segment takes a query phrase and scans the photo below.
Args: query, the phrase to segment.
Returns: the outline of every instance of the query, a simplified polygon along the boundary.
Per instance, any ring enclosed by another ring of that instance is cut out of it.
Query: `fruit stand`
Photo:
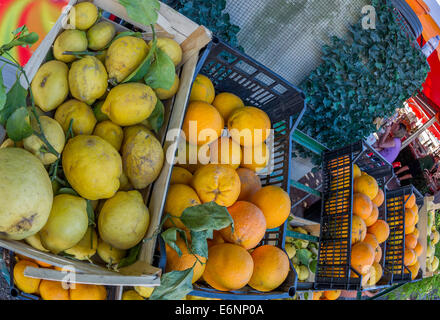
[[[333,39],[333,46],[324,47],[326,65],[318,67],[299,88],[251,57],[223,41],[210,31],[159,1],[96,0],[92,1],[71,1],[24,68],[18,66],[19,77],[7,94],[0,76],[0,123],[5,127],[7,137],[0,147],[0,177],[8,182],[0,191],[0,247],[4,249],[0,266],[13,295],[25,300],[220,300],[266,300],[281,299],[336,300],[343,291],[377,291],[379,296],[401,285],[431,276],[434,269],[431,239],[430,213],[438,208],[412,185],[398,188],[389,186],[395,177],[393,165],[364,140],[356,139],[374,128],[369,126],[341,134],[338,122],[331,130],[325,122],[334,116],[334,100],[342,109],[354,103],[353,78],[340,88],[332,87],[341,99],[323,89],[321,81],[333,78],[342,83],[343,57],[332,56],[332,52],[348,50],[342,40]],[[408,8],[395,1],[375,2],[384,21],[376,35],[365,41],[365,31],[353,26],[354,43],[378,42],[382,31],[392,32],[411,49],[398,47],[412,62],[424,59],[414,38],[418,32]],[[382,98],[377,112],[390,115],[391,106],[405,100],[399,90],[409,95],[425,74],[424,64],[411,83],[406,80],[411,70],[396,70],[394,99]],[[295,152],[317,159],[321,185],[316,189],[292,179]],[[7,55],[12,46],[36,43],[35,36],[24,27],[15,30],[13,42],[0,47],[0,53]],[[317,198],[319,219],[312,220],[292,214],[293,209],[307,202],[311,195]],[[382,66],[376,49],[369,51],[376,76]],[[367,103],[366,80],[362,78],[359,104]],[[296,190],[308,194],[295,203],[291,199]],[[342,121],[352,121],[356,114],[347,114]],[[367,54],[353,45],[354,54]],[[326,134],[335,134],[326,144]]]

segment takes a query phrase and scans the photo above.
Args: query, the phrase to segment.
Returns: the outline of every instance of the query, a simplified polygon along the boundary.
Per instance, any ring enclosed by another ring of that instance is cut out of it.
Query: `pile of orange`
[[[341,290],[330,290],[328,291],[314,291],[312,295],[312,300],[337,300],[341,295]]]
[[[382,278],[383,272],[380,262],[382,258],[382,250],[380,245],[388,239],[390,234],[390,227],[386,221],[379,219],[379,211],[385,200],[383,191],[379,186],[375,178],[360,170],[358,166],[354,165],[353,204],[352,233],[351,265],[362,277],[362,286],[374,286]],[[357,273],[352,273],[352,277],[358,277]]]
[[[420,263],[419,259],[423,252],[423,248],[419,240],[419,231],[417,227],[419,216],[418,208],[414,194],[410,196],[408,195],[404,197],[405,227],[405,247],[403,259],[404,264],[411,271],[412,279],[413,280],[416,278],[420,268]],[[405,273],[409,273],[408,272],[405,268]],[[398,199],[390,199],[392,201]]]
[[[22,292],[39,296],[44,300],[107,300],[107,289],[103,285],[80,284],[64,284],[61,282],[27,277],[23,274],[26,267],[43,268],[54,269],[62,271],[62,268],[55,267],[41,261],[39,261],[17,254],[15,258],[17,260],[13,270],[14,285]]]
[[[363,286],[374,285],[379,281],[382,276],[383,272],[379,263],[382,257],[382,250],[380,245],[386,241],[390,234],[390,227],[386,221],[379,219],[379,209],[384,203],[384,193],[379,186],[375,178],[360,170],[360,169],[355,163],[353,166],[353,204],[352,227],[351,242],[352,247],[350,260],[352,268],[362,275],[362,282]],[[331,181],[330,188],[334,195],[327,201],[325,206],[327,213],[334,214],[349,213],[349,193],[350,173],[349,158],[345,159],[339,159],[329,164],[331,176]],[[356,273],[352,272],[352,277],[357,277]]]
[[[193,283],[202,279],[213,288],[223,291],[236,290],[248,285],[257,290],[265,292],[275,290],[286,278],[289,271],[289,258],[283,250],[271,245],[258,246],[263,238],[267,229],[277,228],[284,224],[290,214],[291,204],[289,194],[278,186],[262,186],[258,173],[268,165],[269,151],[265,143],[267,138],[266,131],[271,128],[270,118],[258,108],[246,107],[240,98],[230,93],[220,93],[216,95],[214,87],[210,79],[202,75],[198,75],[193,85],[190,101],[184,121],[183,130],[187,139],[185,150],[190,153],[179,159],[173,170],[164,210],[164,214],[170,214],[171,218],[164,224],[164,228],[177,227],[186,229],[180,218],[186,208],[209,202],[214,202],[227,208],[234,222],[234,230],[230,227],[214,232],[214,238],[208,240],[208,260],[197,257],[190,253],[182,239],[178,239],[177,243],[182,252],[180,257],[172,247],[167,247],[167,271],[184,270],[194,266]],[[206,129],[205,135],[191,135],[190,129],[197,124],[197,134]],[[250,140],[245,139],[238,133],[242,130],[250,133]],[[258,155],[260,150],[264,160],[257,163],[254,155]],[[197,163],[188,164],[180,162],[180,160],[196,159]],[[226,124],[229,136],[221,136]],[[264,134],[253,134],[255,129],[260,129]]]

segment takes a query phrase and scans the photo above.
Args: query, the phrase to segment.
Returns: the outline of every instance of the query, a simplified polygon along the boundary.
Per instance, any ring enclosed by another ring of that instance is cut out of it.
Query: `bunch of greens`
[[[429,67],[426,58],[418,47],[414,40],[410,39],[398,21],[390,0],[372,0],[372,4],[376,10],[376,29],[363,29],[362,23],[363,16],[358,23],[349,27],[349,36],[345,39],[332,37],[330,45],[325,45],[322,50],[323,54],[322,58],[323,62],[301,85],[306,95],[308,109],[299,127],[305,133],[321,142],[331,149],[338,148],[357,141],[375,132],[376,128],[373,122],[376,117],[387,117],[392,115],[396,108],[402,107],[402,103],[420,90],[429,72]],[[299,147],[300,155],[305,156],[312,155]]]
[[[239,26],[231,24],[229,14],[223,12],[226,7],[226,0],[204,1],[206,0],[165,0],[164,2],[190,19],[201,25],[204,25],[221,39],[233,47],[238,48],[243,51],[242,47],[238,45],[237,35],[240,30]]]

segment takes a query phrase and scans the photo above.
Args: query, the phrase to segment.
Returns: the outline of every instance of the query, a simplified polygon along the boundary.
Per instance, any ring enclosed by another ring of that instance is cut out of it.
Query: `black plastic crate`
[[[43,300],[40,296],[35,295],[22,292],[22,291],[15,286],[14,279],[14,275],[13,271],[16,263],[15,254],[14,252],[3,249],[3,253],[4,257],[9,256],[9,269],[9,279],[8,281],[10,285],[10,292],[11,296],[20,300]],[[105,286],[107,291],[107,300],[117,300],[117,288],[114,286]]]
[[[386,202],[388,214],[387,221],[390,227],[390,236],[386,242],[387,250],[385,256],[385,264],[384,266],[390,275],[389,284],[396,284],[410,282],[412,281],[411,273],[408,268],[404,264],[405,236],[405,205],[408,198],[414,194],[416,201],[416,205],[420,208],[424,202],[424,198],[414,186],[409,185],[388,192],[386,196]],[[416,279],[417,280],[422,278],[422,272],[420,269]]]
[[[362,288],[362,277],[351,266],[351,238],[353,210],[353,167],[355,163],[362,170],[376,179],[385,196],[388,192],[387,184],[394,175],[393,167],[367,143],[362,141],[334,151],[324,152],[323,157],[323,187],[320,222],[321,226],[317,266],[314,289],[319,290],[370,290],[374,288],[380,288],[389,285],[385,269],[383,278],[374,287]],[[385,203],[379,209],[379,219],[386,220],[387,216],[387,209]],[[386,249],[386,243],[381,243],[382,257],[380,264],[384,267],[384,257]]]
[[[261,109],[267,113],[271,121],[274,134],[271,141],[273,148],[273,155],[270,160],[271,171],[267,174],[259,174],[263,186],[276,185],[289,192],[290,186],[292,145],[291,140],[291,134],[296,128],[306,110],[305,97],[303,92],[250,57],[229,46],[215,37],[202,53],[193,79],[200,73],[208,77],[212,82],[217,93],[224,92],[232,93],[240,97],[247,106],[253,106]],[[289,298],[295,294],[297,276],[291,263],[291,270],[285,282],[273,292],[265,293],[254,290],[248,286],[238,291],[223,292],[213,289],[207,285],[200,284],[194,284],[194,291],[190,295],[212,298],[236,300],[255,300]],[[287,221],[286,223],[278,228],[267,231],[260,245],[267,244],[274,245],[284,250]],[[166,262],[165,251],[162,247],[161,267],[163,268]]]

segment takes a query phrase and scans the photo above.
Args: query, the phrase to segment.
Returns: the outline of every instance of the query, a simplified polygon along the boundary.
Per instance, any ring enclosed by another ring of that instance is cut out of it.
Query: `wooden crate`
[[[136,285],[147,286],[160,286],[161,269],[152,266],[154,252],[156,247],[155,233],[160,222],[165,201],[165,197],[170,179],[172,166],[169,162],[165,161],[162,171],[157,180],[152,185],[142,192],[150,212],[150,225],[144,239],[153,238],[153,240],[144,242],[137,262],[133,265],[122,269],[118,272],[111,271],[103,266],[77,261],[53,254],[40,251],[28,245],[23,241],[0,240],[0,246],[26,256],[60,267],[68,265],[74,267],[77,273],[75,282],[119,286],[132,286]],[[210,31],[185,17],[161,2],[157,27],[157,36],[174,38],[181,46],[183,50],[183,59],[177,70],[180,75],[180,87],[174,98],[166,101],[165,108],[164,125],[158,135],[170,162],[174,159],[177,147],[175,143],[165,140],[168,129],[181,128],[198,59],[198,52],[210,41],[212,36]],[[80,0],[71,0],[51,30],[34,53],[25,67],[26,73],[31,82],[40,67],[44,62],[56,38],[63,30],[63,24],[72,6],[79,2],[85,2]],[[93,2],[97,7],[118,17],[143,31],[144,38],[148,40],[152,35],[151,28],[132,21],[128,16],[125,8],[116,0],[94,0]],[[62,280],[67,274],[54,270],[45,270],[28,267],[25,271],[27,276],[53,280]],[[124,31],[128,29],[116,23],[117,31]],[[27,85],[22,77],[21,82],[26,89]]]

